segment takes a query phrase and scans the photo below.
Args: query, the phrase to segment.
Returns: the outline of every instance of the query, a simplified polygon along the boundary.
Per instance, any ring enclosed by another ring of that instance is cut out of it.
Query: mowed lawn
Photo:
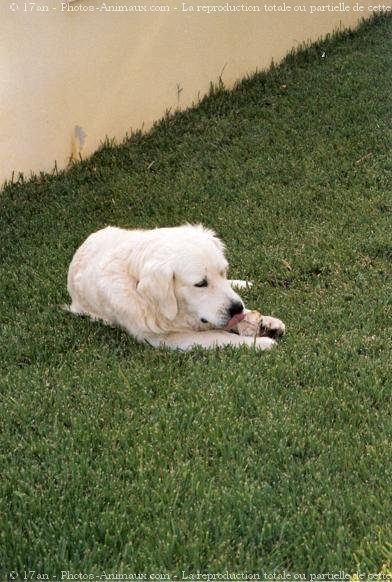
[[[267,573],[386,572],[392,561],[391,266],[392,255],[391,132],[392,106],[392,18],[380,17],[362,26],[357,32],[341,34],[287,57],[281,65],[246,79],[230,92],[220,85],[190,111],[169,115],[146,135],[136,134],[119,147],[108,143],[94,156],[62,173],[7,185],[1,195],[1,414],[0,575],[31,570],[53,576],[64,570],[93,574],[109,573],[184,574],[229,572]],[[287,335],[271,353],[229,349],[183,353],[155,350],[137,343],[122,331],[67,314],[60,308],[67,300],[66,271],[75,249],[89,233],[109,224],[133,228],[175,225],[199,221],[216,230],[226,243],[231,278],[250,278],[255,285],[243,294],[248,306],[279,317],[287,324]]]

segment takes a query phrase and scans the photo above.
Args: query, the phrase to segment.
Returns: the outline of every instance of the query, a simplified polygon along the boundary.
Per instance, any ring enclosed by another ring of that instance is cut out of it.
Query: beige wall
[[[210,81],[217,81],[222,71],[225,84],[230,85],[246,73],[268,67],[272,58],[279,61],[290,48],[307,39],[314,39],[341,26],[353,25],[363,16],[368,16],[371,3],[363,2],[364,12],[353,12],[354,1],[344,3],[352,8],[349,12],[309,13],[310,5],[323,5],[319,0],[305,3],[306,12],[292,13],[239,12],[214,13],[196,12],[198,5],[204,4],[204,0],[187,0],[186,7],[193,5],[195,12],[181,10],[184,2],[175,0],[108,0],[105,4],[154,6],[160,4],[170,6],[170,12],[113,12],[97,11],[96,7],[102,7],[102,0],[83,0],[69,4],[71,8],[92,7],[94,12],[65,12],[58,0],[37,0],[35,5],[18,0],[2,0],[0,11],[1,20],[0,53],[0,181],[10,177],[12,172],[51,171],[56,160],[59,168],[64,167],[71,156],[86,156],[95,150],[106,136],[122,139],[131,129],[147,128],[169,108],[186,107],[208,90]],[[243,1],[233,0],[228,4],[240,6]],[[227,0],[219,0],[220,5],[225,5]],[[249,0],[248,5],[257,5],[253,0]],[[211,6],[219,1],[208,0]],[[297,2],[285,2],[293,7]],[[264,9],[264,0],[259,5]]]

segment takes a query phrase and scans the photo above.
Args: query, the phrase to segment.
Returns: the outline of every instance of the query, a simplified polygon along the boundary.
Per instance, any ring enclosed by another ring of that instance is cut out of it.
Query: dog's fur
[[[68,280],[68,290],[72,300],[70,311],[76,314],[84,314],[124,328],[139,341],[145,341],[153,345],[185,350],[195,346],[207,348],[226,345],[243,345],[254,346],[259,349],[269,349],[276,343],[268,337],[255,338],[240,336],[225,330],[232,318],[234,305],[237,313],[244,308],[241,298],[234,291],[231,285],[243,286],[246,282],[239,281],[231,282],[226,277],[228,264],[224,255],[224,246],[214,232],[199,225],[186,225],[178,227],[149,230],[127,230],[110,226],[89,236],[76,252],[69,267]],[[276,320],[280,326],[284,326],[280,320]]]

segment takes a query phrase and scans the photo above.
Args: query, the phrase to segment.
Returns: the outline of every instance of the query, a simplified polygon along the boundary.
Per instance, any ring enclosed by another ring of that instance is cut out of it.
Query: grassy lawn
[[[61,174],[8,184],[1,195],[1,405],[0,574],[30,569],[53,576],[63,570],[96,574],[107,572],[190,574],[194,572],[302,572],[378,572],[392,565],[391,238],[392,19],[383,17],[288,57],[280,66],[242,81],[232,92],[219,86],[194,109],[167,117],[146,135],[135,135],[117,148],[108,144],[90,159]],[[216,230],[226,243],[232,278],[250,278],[255,286],[242,294],[248,306],[282,318],[289,333],[272,353],[227,349],[208,352],[172,353],[138,344],[121,331],[66,314],[59,307],[67,301],[66,271],[75,249],[89,233],[111,223],[132,228],[174,225],[200,221]]]

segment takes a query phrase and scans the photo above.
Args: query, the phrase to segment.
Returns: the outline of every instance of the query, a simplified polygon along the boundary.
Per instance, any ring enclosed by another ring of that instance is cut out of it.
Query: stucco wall
[[[289,12],[265,12],[264,3],[250,2],[244,5],[261,6],[261,12],[198,12],[196,7],[204,1],[140,0],[110,0],[105,4],[118,6],[143,5],[147,8],[137,12],[107,12],[101,0],[82,0],[68,4],[53,0],[38,0],[35,4],[18,0],[4,0],[1,6],[0,87],[0,181],[10,177],[12,172],[51,171],[56,160],[59,168],[64,167],[71,156],[86,156],[97,148],[106,135],[121,140],[130,129],[147,128],[169,108],[188,106],[207,90],[211,81],[217,81],[221,73],[225,84],[230,85],[246,73],[269,66],[272,58],[277,62],[292,47],[307,39],[314,39],[341,26],[352,26],[361,18],[370,14],[367,8],[373,4],[363,1],[364,11],[353,11],[355,1],[345,2],[350,11],[318,12],[310,13],[310,5],[324,5],[318,0],[304,3],[306,11],[294,12],[295,2],[287,2],[293,9]],[[149,10],[160,3],[170,9],[159,12]],[[236,0],[227,4],[239,7],[244,2]],[[219,0],[220,6],[226,6],[226,1]]]

